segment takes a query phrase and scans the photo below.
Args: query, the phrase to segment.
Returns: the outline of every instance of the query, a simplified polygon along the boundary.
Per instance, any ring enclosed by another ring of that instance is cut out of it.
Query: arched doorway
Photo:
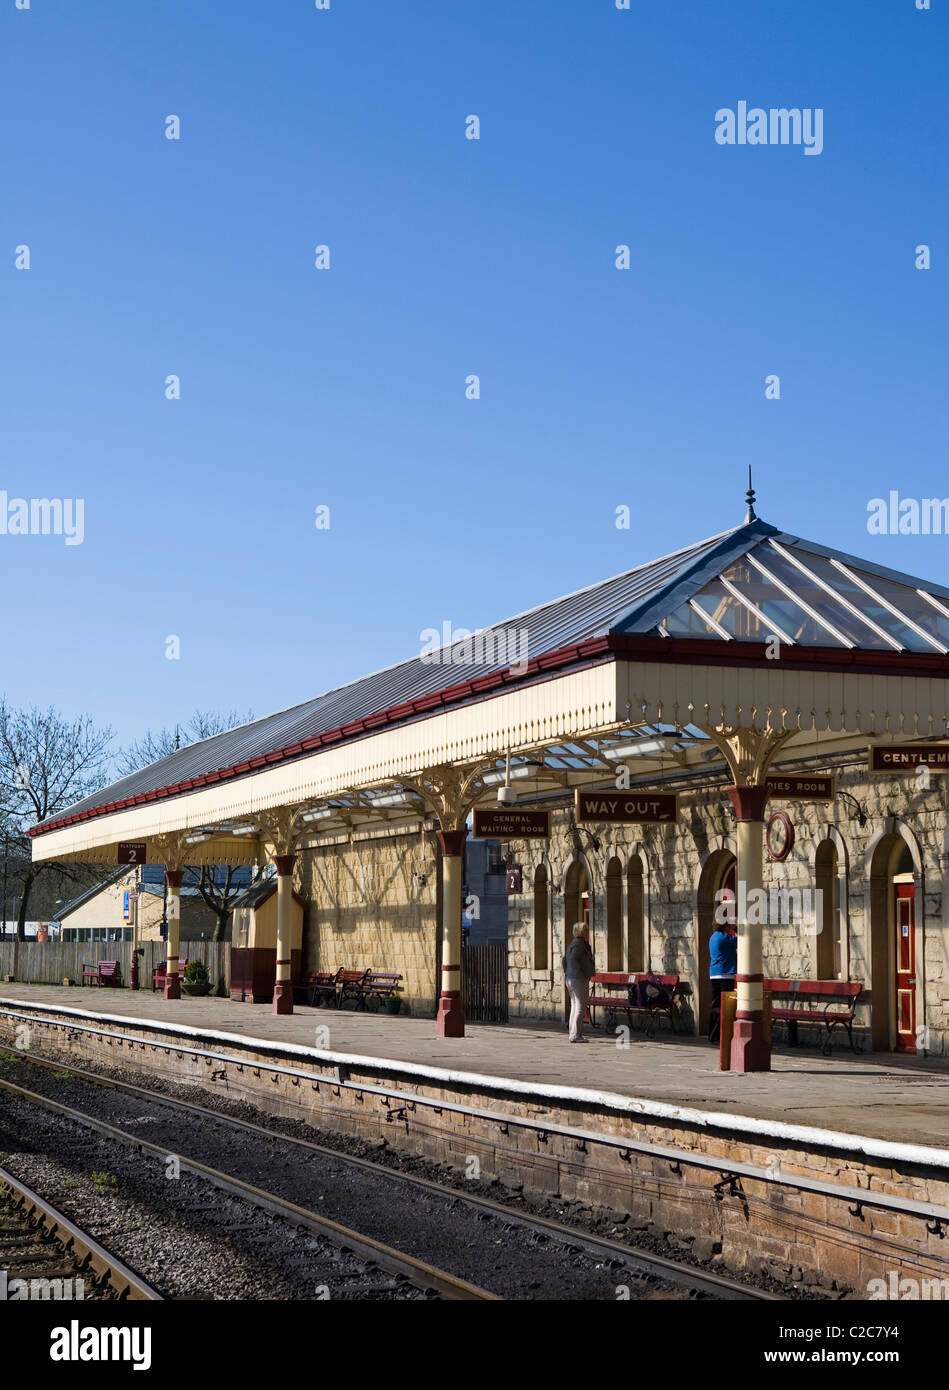
[[[612,857],[608,862],[606,868],[606,971],[619,972],[623,970],[622,890],[622,866],[618,858]]]
[[[736,888],[736,858],[728,849],[718,849],[711,854],[702,868],[697,893],[697,939],[695,956],[697,976],[696,987],[697,1005],[696,1010],[697,1026],[700,1034],[708,1034],[711,1003],[711,990],[709,976],[709,939],[715,928],[715,910],[718,905],[717,894],[723,889],[729,889],[734,895]]]
[[[913,855],[907,842],[896,832],[882,837],[874,849],[870,869],[870,964],[871,1046],[873,1051],[897,1051],[916,1053],[917,1014],[916,1010],[917,916],[920,909],[920,891]]]

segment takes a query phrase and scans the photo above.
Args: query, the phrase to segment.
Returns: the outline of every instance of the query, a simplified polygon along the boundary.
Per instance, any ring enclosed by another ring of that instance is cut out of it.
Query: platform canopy
[[[67,809],[31,831],[34,859],[115,861],[119,842],[183,836],[189,863],[253,862],[261,857],[261,818],[279,808],[294,807],[313,834],[432,814],[431,786],[465,788],[470,804],[493,804],[509,758],[510,784],[527,798],[566,787],[608,785],[625,759],[636,782],[649,781],[672,762],[686,768],[723,762],[722,739],[737,733],[782,735],[782,757],[821,755],[873,740],[945,738],[949,716],[949,590],[800,539],[756,518],[752,505],[743,525],[516,616],[432,653],[417,656],[285,710],[181,749]]]

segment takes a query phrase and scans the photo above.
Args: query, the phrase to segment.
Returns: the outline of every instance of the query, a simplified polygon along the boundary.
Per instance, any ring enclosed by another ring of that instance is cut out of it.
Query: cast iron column
[[[276,974],[272,1008],[273,1014],[293,1014],[293,998],[291,972],[292,946],[291,941],[291,928],[293,899],[292,878],[295,854],[273,855],[277,873],[277,923]]]
[[[738,1072],[771,1071],[770,1045],[765,1036],[763,1017],[763,947],[761,923],[748,921],[747,903],[753,892],[763,887],[763,848],[764,814],[767,792],[765,786],[732,786],[727,789],[737,817],[737,844],[736,899],[746,907],[738,919],[737,1011],[730,1055],[731,1070]]]
[[[462,858],[467,830],[464,826],[461,830],[437,831],[442,853],[443,902],[442,907],[442,977],[437,1020],[437,1031],[439,1037],[463,1037],[465,1032],[463,1003],[461,993],[462,898],[463,863]]]
[[[166,915],[168,927],[166,973],[164,995],[165,999],[180,999],[179,962],[180,936],[180,892],[183,870],[165,868],[165,877],[168,890]]]

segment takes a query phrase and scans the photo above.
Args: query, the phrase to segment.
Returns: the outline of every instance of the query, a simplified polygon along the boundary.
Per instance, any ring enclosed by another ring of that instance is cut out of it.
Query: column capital
[[[460,829],[452,830],[440,830],[436,832],[438,840],[444,855],[450,857],[459,857],[462,853],[468,832],[466,826]]]
[[[766,802],[768,798],[768,790],[766,785],[733,785],[726,788],[739,822],[763,822]]]
[[[273,854],[272,861],[275,865],[278,876],[292,875],[296,857],[294,853],[286,854]]]
[[[179,868],[174,869],[165,867],[165,879],[168,887],[180,889],[182,882],[183,870]]]

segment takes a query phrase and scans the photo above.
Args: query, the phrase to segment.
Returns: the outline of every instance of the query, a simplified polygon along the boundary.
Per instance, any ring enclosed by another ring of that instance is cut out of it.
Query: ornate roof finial
[[[752,486],[752,475],[751,466],[749,463],[748,470],[748,488],[746,494],[747,511],[745,518],[745,524],[748,524],[758,519],[754,509],[754,504],[756,496]]]

